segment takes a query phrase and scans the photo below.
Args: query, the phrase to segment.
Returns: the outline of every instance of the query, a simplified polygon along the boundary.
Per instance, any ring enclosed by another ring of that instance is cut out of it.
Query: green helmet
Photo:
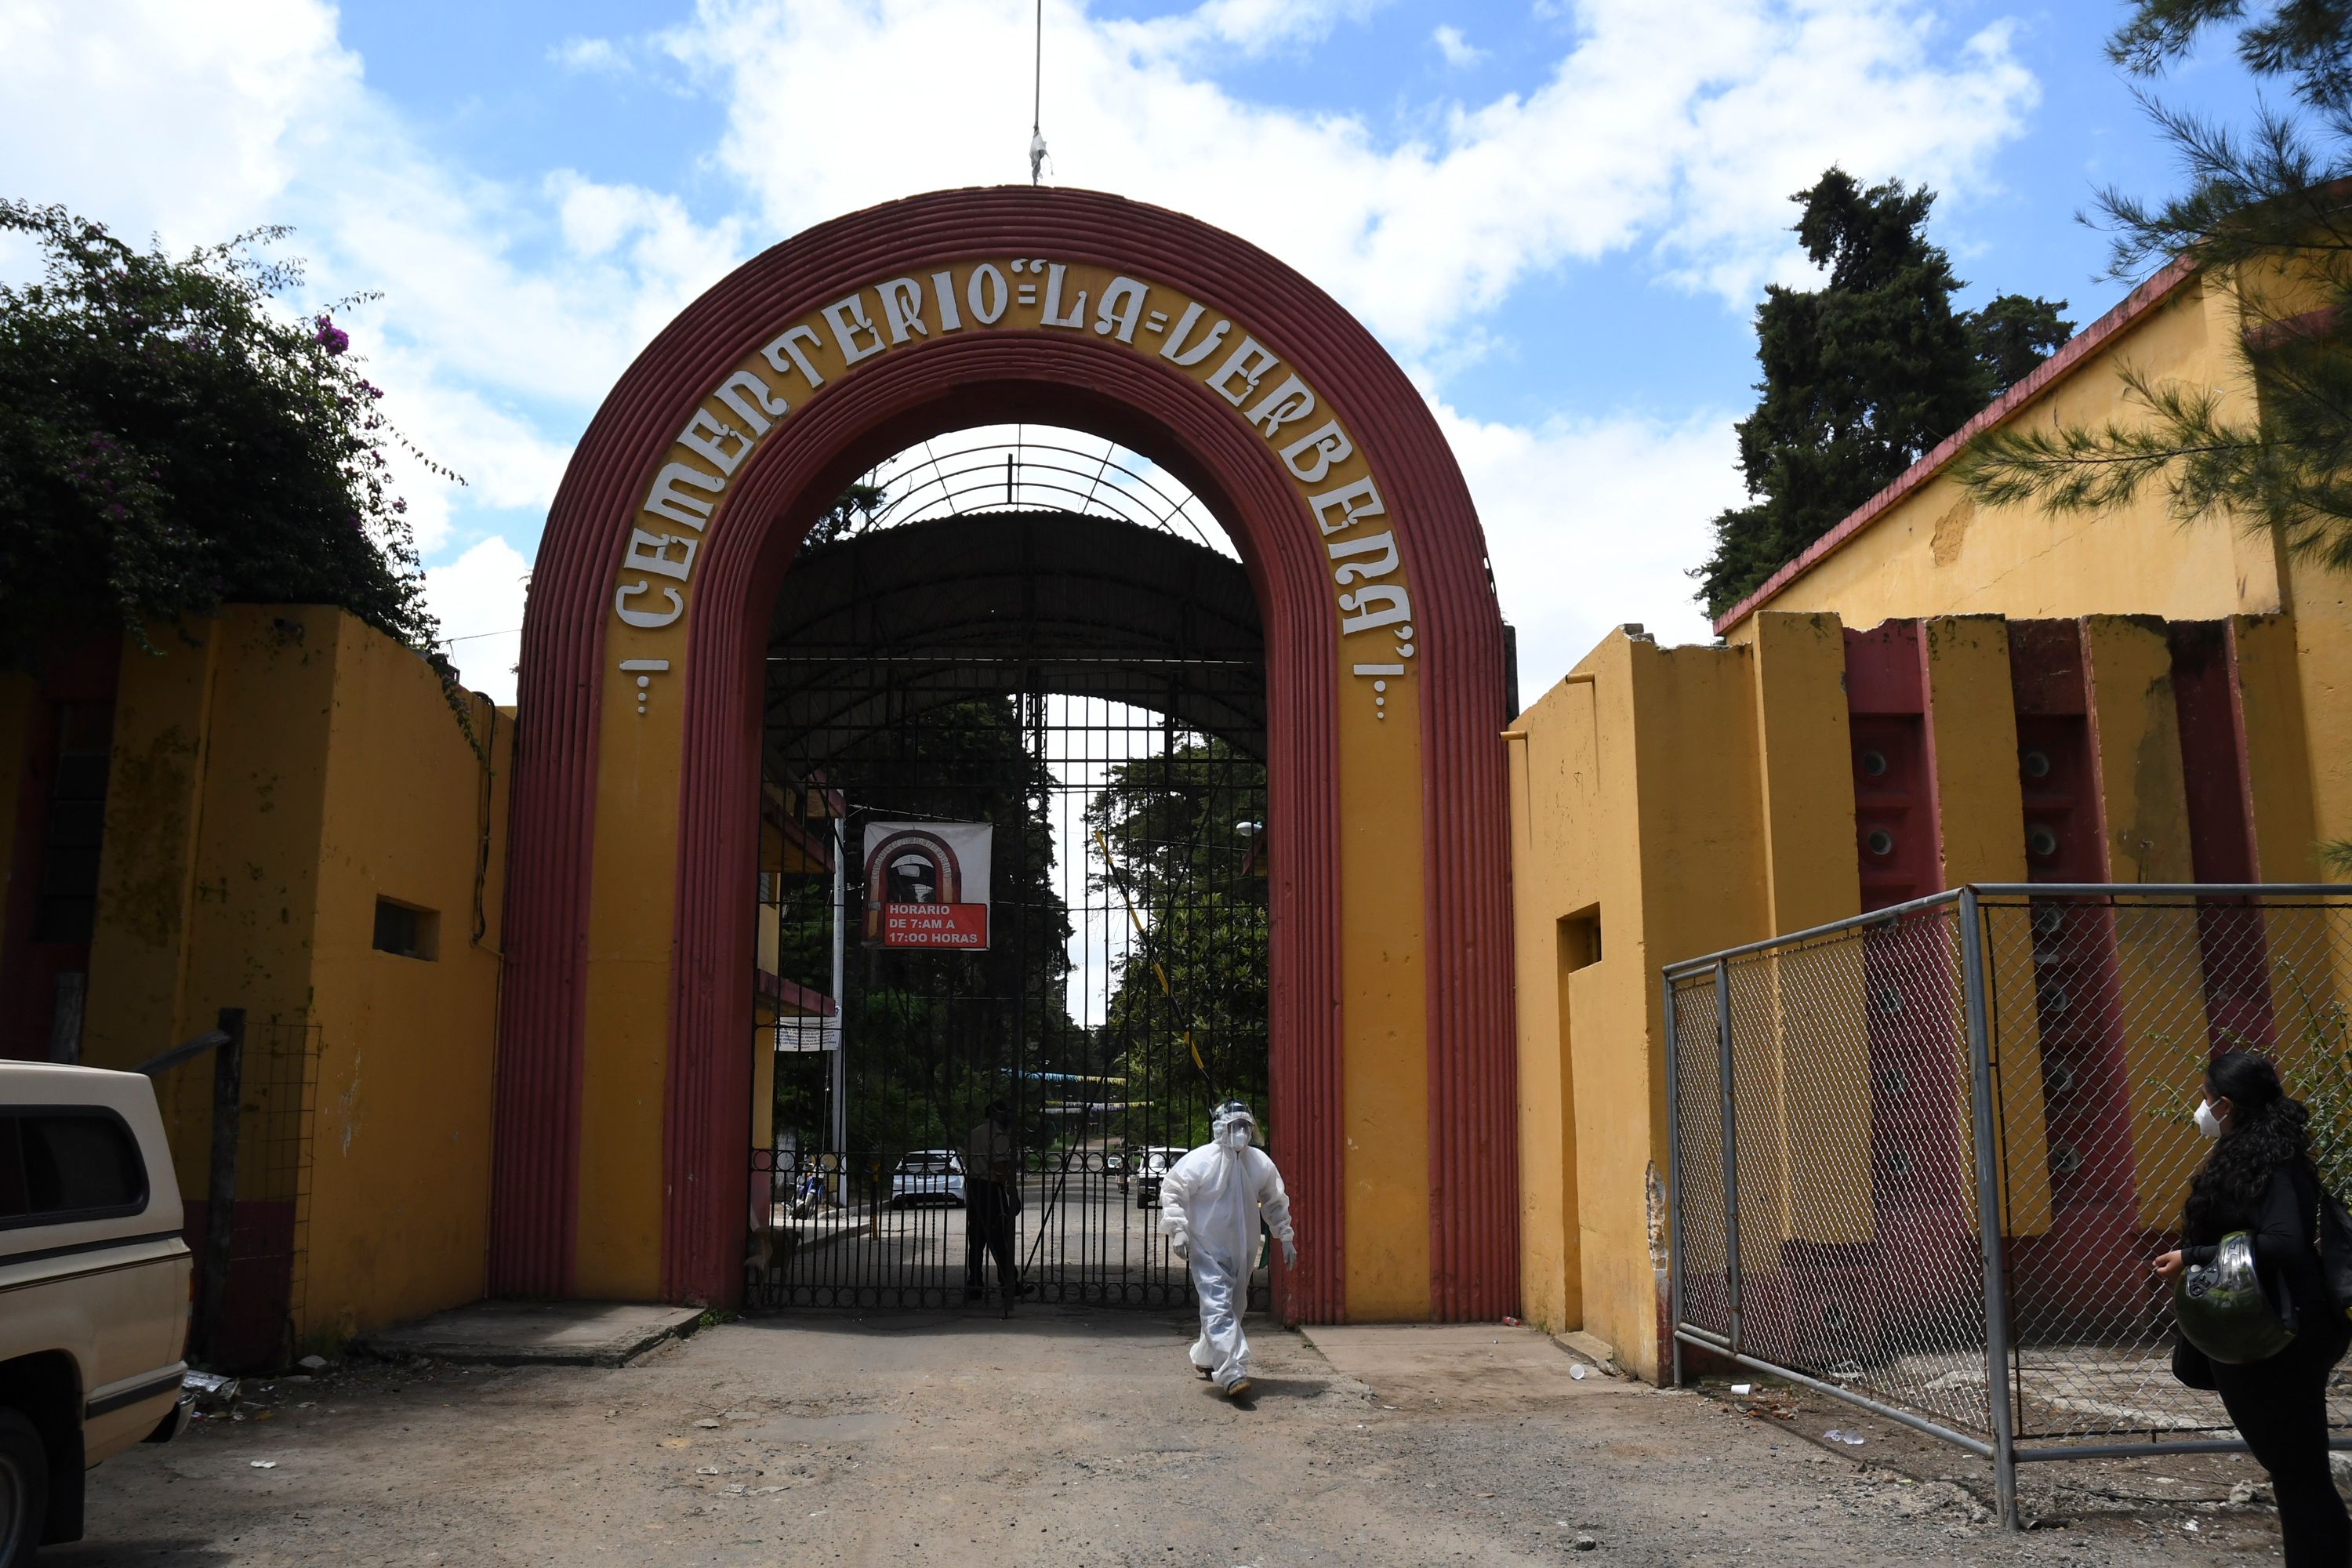
[[[2183,1338],[2217,1363],[2238,1365],[2266,1360],[2286,1347],[2293,1337],[2260,1289],[2250,1237],[2243,1231],[2228,1234],[2219,1243],[2211,1263],[2188,1266],[2174,1283],[2176,1321]]]

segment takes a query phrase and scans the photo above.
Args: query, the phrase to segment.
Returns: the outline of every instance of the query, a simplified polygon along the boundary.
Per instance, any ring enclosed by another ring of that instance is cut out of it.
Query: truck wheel
[[[18,1568],[30,1563],[42,1534],[49,1485],[47,1454],[38,1431],[27,1418],[16,1410],[0,1407],[0,1568]]]

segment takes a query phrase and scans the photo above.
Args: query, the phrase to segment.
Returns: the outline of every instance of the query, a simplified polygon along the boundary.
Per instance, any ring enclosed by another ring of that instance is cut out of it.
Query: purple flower
[[[333,325],[330,317],[322,315],[316,319],[314,341],[323,347],[331,357],[340,355],[347,350],[350,342],[348,334]]]

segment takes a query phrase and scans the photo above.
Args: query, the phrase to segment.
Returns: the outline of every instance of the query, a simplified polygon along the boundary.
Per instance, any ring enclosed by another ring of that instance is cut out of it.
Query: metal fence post
[[[1970,1057],[1975,1152],[1985,1301],[1988,1414],[1991,1429],[1996,1513],[2006,1529],[2017,1530],[2016,1459],[2009,1388],[2010,1352],[1991,1046],[1980,911],[1976,889],[1963,886],[1958,905],[1965,1024]]]
[[[1731,1356],[1744,1353],[1742,1328],[1742,1274],[1738,1212],[1738,1165],[1732,1019],[1728,994],[1727,960],[1718,959],[1714,967],[1717,1030],[1724,1175],[1725,1235],[1727,1250],[1727,1343]]]
[[[1667,1197],[1668,1216],[1667,1237],[1670,1300],[1669,1340],[1672,1387],[1685,1387],[1684,1346],[1679,1333],[1684,1319],[1682,1194],[1683,1190],[1683,1155],[1679,1112],[1679,1042],[1674,977],[1667,973],[1663,979],[1663,1010],[1668,1143]]]
[[[244,1008],[220,1008],[216,1028],[226,1039],[215,1048],[211,1144],[208,1175],[201,1339],[206,1359],[218,1367],[224,1342],[226,1300],[235,1220],[235,1198],[242,1092],[242,1055],[246,1016]]]

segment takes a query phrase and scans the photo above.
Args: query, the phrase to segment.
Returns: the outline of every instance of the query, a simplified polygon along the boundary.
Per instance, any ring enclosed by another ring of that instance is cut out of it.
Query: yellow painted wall
[[[1345,1137],[1343,1156],[1346,1315],[1351,1321],[1420,1321],[1431,1313],[1429,1070],[1426,1048],[1422,800],[1419,787],[1401,788],[1387,768],[1351,773],[1343,762],[1339,781],[1340,970],[1346,979],[1341,999],[1341,1084]],[[1418,681],[1397,681],[1391,689],[1385,721],[1362,702],[1342,702],[1339,721],[1342,759],[1381,754],[1380,729],[1419,735]]]
[[[1766,614],[1755,617],[1753,680],[1766,828],[1766,892],[1770,930],[1786,932],[1859,913],[1858,851],[1854,834],[1852,748],[1845,695],[1843,621],[1833,614]]]
[[[2095,513],[2056,513],[2035,507],[1981,508],[1947,471],[1928,480],[1773,595],[1768,607],[1780,611],[1833,610],[1849,626],[1866,628],[1887,619],[1991,613],[2021,619],[2107,614],[2200,620],[2281,609],[2278,573],[2264,541],[2246,541],[2224,522],[2183,531],[2168,517],[2159,486],[2126,507]],[[2098,426],[2130,416],[2116,372],[2126,363],[2158,379],[2221,387],[2233,374],[2226,353],[2236,307],[2193,277],[2109,340],[2013,416],[2021,425]],[[1744,640],[1744,625],[1727,634]]]
[[[1514,868],[1513,885],[1517,1052],[1521,1316],[1552,1333],[1583,1327],[1571,1022],[1563,921],[1590,909],[1602,920],[1614,911],[1568,902],[1596,890],[1598,844],[1591,836],[1560,832],[1561,824],[1592,820],[1600,798],[1591,709],[1598,699],[1596,678],[1587,674],[1559,684],[1516,721],[1509,748]]]
[[[247,1082],[257,1087],[269,1074],[272,1053],[299,1051],[310,1017],[313,922],[320,891],[318,852],[323,824],[329,726],[333,706],[337,611],[295,606],[232,606],[215,626],[215,676],[195,837],[195,861],[179,1015],[169,1037],[179,1040],[211,1027],[220,1007],[243,1006],[247,1016]],[[209,1147],[211,1066],[202,1058],[172,1071],[162,1084],[182,1189],[192,1197],[204,1194]],[[255,1086],[245,1098],[263,1116],[299,1116],[299,1095],[267,1097]],[[259,1136],[255,1116],[248,1116],[245,1139],[249,1145]],[[93,994],[110,983],[93,963]],[[102,885],[127,881],[102,867]]]
[[[294,1145],[308,1137],[308,1225],[299,1335],[333,1339],[477,1298],[484,1286],[492,1050],[511,720],[474,698],[468,714],[492,761],[488,781],[435,675],[421,658],[339,609],[236,605],[187,637],[155,637],[156,654],[125,647],[84,1049],[93,1065],[129,1066],[212,1026],[223,1006],[248,1014],[240,1198],[295,1196]],[[159,1082],[183,1193],[202,1197],[209,1156],[212,1060],[205,1056]],[[438,913],[436,957],[429,962],[377,952],[372,942],[377,896]]]
[[[488,757],[477,757],[433,670],[413,653],[346,615],[318,626],[336,645],[311,968],[318,1038],[307,1320],[317,1333],[341,1337],[478,1298],[484,1289],[492,1100],[492,1032],[499,983],[506,794],[513,727],[482,698],[470,700],[467,716]],[[377,898],[434,912],[434,957],[408,959],[372,946]]]
[[[2192,881],[2185,788],[2168,644],[2162,624],[2147,618],[2089,616],[2081,623],[2088,704],[2110,879],[2126,884]],[[2198,1134],[2168,1114],[2182,1064],[2196,1049],[2183,1037],[2192,1033],[2201,1045],[2204,1010],[2200,971],[2181,960],[2180,932],[2173,922],[2126,912],[2114,922],[2137,1213],[2142,1225],[2161,1229],[2175,1223],[2184,1194],[2165,1173],[2192,1171],[2200,1156]]]
[[[594,840],[595,890],[590,916],[583,1052],[582,1154],[577,1188],[576,1292],[588,1298],[658,1300],[662,1253],[663,1129],[668,1040],[682,710],[685,639],[616,625],[608,631],[607,659],[664,656],[672,663],[642,715],[617,679],[608,682],[599,752]]]
[[[152,652],[125,637],[117,693],[99,894],[83,1036],[83,1059],[90,1065],[127,1069],[202,1028],[183,1028],[189,921],[194,896],[205,756],[220,637],[218,623],[196,622],[184,628],[156,627],[149,637]]]
[[[1655,976],[1664,963],[1759,939],[1769,933],[1752,654],[1748,648],[1662,648],[1633,643],[1628,652],[1636,706],[1625,735],[1631,736],[1640,879],[1639,973],[1624,976],[1618,1008],[1629,1013],[1638,1001],[1644,1098],[1648,1109],[1650,1134],[1645,1149],[1617,1134],[1615,1158],[1589,1163],[1583,1173],[1602,1203],[1587,1202],[1585,1276],[1589,1301],[1603,1301],[1613,1321],[1594,1327],[1637,1366],[1654,1369],[1661,1358],[1655,1323],[1660,1272],[1648,1247],[1648,1172],[1666,1167],[1663,1003]],[[1769,1125],[1778,1085],[1748,1074],[1739,1081],[1739,1113]],[[1601,1087],[1608,1075],[1596,1052],[1591,1074],[1602,1105],[1633,1086]],[[1751,1158],[1777,1161],[1778,1142],[1755,1149]],[[1613,1031],[1606,1022],[1595,1034],[1604,1043]],[[1604,1121],[1594,1122],[1595,1137],[1606,1137]]]
[[[1666,1168],[1662,1001],[1656,973],[1661,963],[1767,934],[1770,914],[1754,655],[1748,648],[1664,647],[1616,632],[1520,717],[1513,804],[1523,1106],[1522,1284],[1530,1321],[1552,1330],[1583,1327],[1611,1343],[1625,1363],[1653,1376],[1660,1362],[1658,1322],[1663,1258],[1653,1252],[1654,1186]],[[1560,921],[1597,916],[1602,956],[1560,980]],[[1741,1089],[1760,1119],[1778,1121],[1780,1086],[1767,1073]],[[1792,672],[1807,660],[1801,640],[1785,655]],[[1790,900],[1809,895],[1791,867]],[[1786,757],[1791,790],[1803,770]],[[1546,1162],[1573,1161],[1572,1174]]]
[[[2176,699],[2170,673],[2170,652],[2165,626],[2153,617],[2092,616],[2082,619],[2082,638],[2092,742],[2096,753],[2109,879],[2125,883],[2185,882],[2193,879]]]
[[[2297,681],[2305,735],[2305,750],[2311,772],[2310,795],[2315,833],[2323,840],[2352,839],[2352,574],[2330,571],[2308,558],[2289,563]]]
[[[1517,720],[1512,797],[1519,979],[1523,1262],[1530,1318],[1549,1327],[1588,1325],[1646,1372],[1657,1365],[1637,1173],[1664,1155],[1659,965],[1855,912],[1858,898],[1841,627],[1922,620],[1931,774],[1941,830],[1941,885],[2027,879],[2006,619],[2080,618],[2110,875],[2123,882],[2189,880],[2189,841],[2166,621],[2231,620],[2262,877],[2310,880],[2315,840],[2352,837],[2352,579],[2283,555],[2272,536],[2228,523],[2179,528],[2155,490],[2129,507],[2091,515],[1976,507],[1947,474],[1926,481],[1727,631],[1727,647],[1661,650],[1612,635],[1578,667],[1591,683],[1554,688]],[[1768,1195],[1782,1165],[1853,1169],[1853,1189],[1867,1194],[1866,1148],[1826,1144],[1807,1108],[1866,1069],[1863,1048],[1815,1015],[1852,1015],[1862,978],[1790,961],[1757,970],[1735,1002],[1766,1025],[1775,1071],[1742,1070],[1738,1113],[1779,1135],[1743,1145],[1743,1178]],[[2193,277],[2126,326],[2014,416],[2028,424],[2100,425],[2125,413],[2120,368],[2213,389],[2240,414],[2252,397],[2229,349],[2240,329],[2237,300]],[[2184,1164],[2183,1130],[2168,1119],[2178,1037],[2203,1036],[2203,995],[2179,930],[2119,921],[2136,1163],[2147,1171]],[[2052,1205],[2032,954],[2022,921],[1994,921],[1994,967],[2009,1230],[2032,1236],[2049,1228]],[[1868,1207],[1774,1214],[1743,1184],[1743,1238],[1864,1239]],[[1561,981],[1553,945],[1560,916],[1589,905],[1605,911],[1611,961]],[[2179,1194],[2153,1179],[2137,1199],[2147,1224],[2170,1223]],[[1626,1107],[1647,1104],[1648,1143],[1629,1135]],[[1751,1246],[1747,1267],[1772,1266]]]
[[[2236,616],[2231,626],[2232,653],[2240,695],[2259,880],[2305,882],[2320,879],[2321,868],[2314,853],[2317,825],[2314,811],[2312,758],[2308,752],[2296,632],[2293,621],[2284,616]]]
[[[2268,880],[2310,880],[2329,875],[2310,852],[2314,842],[2352,837],[2352,574],[2287,556],[2275,535],[2221,516],[2184,529],[2167,513],[2160,485],[2128,505],[2103,512],[2063,514],[2031,507],[1979,508],[1946,470],[1931,478],[1771,597],[1770,611],[1834,610],[1849,626],[1868,626],[1886,619],[1994,613],[2016,619],[2135,616],[2178,620],[2260,617],[2242,630],[2242,658],[2251,658],[2249,743],[2262,876]],[[2231,346],[2244,314],[2232,288],[2191,277],[2095,349],[2011,417],[2016,426],[2082,426],[2143,418],[2119,377],[2124,368],[2218,394],[2225,417],[2251,414],[2256,396]],[[2308,281],[2256,279],[2251,287],[2277,295],[2267,311],[2288,314],[2307,305]],[[1736,642],[1752,639],[1757,611],[1726,632]]]
[[[1751,665],[1764,834],[1766,934],[1801,930],[1860,913],[1860,889],[1843,623],[1834,615],[1768,613],[1755,618]],[[1864,976],[1858,952],[1824,949],[1755,971],[1768,1007],[1775,1058],[1754,1107],[1741,1106],[1743,1114],[1766,1113],[1783,1168],[1820,1173],[1814,1179],[1780,1184],[1793,1206],[1780,1215],[1776,1236],[1841,1244],[1868,1240],[1875,1225],[1870,1204],[1870,1129],[1865,1120],[1838,1113],[1870,1079],[1868,1040],[1849,1023],[1861,1013]],[[1765,1265],[1778,1267],[1776,1247]]]
[[[1922,626],[1928,711],[1928,761],[1936,793],[1945,888],[1974,882],[2024,882],[2027,879],[2022,800],[2006,624],[1998,616],[1970,616],[1928,621]],[[2041,1235],[2050,1226],[2051,1194],[2034,971],[2030,945],[1993,943],[1990,952],[1994,1006],[2000,1022],[1999,1072],[2007,1177],[2005,1226],[2013,1235]],[[1954,1061],[1955,1082],[1966,1096],[1969,1069],[1964,1055]],[[2014,925],[1993,929],[2009,935],[2021,930]]]

